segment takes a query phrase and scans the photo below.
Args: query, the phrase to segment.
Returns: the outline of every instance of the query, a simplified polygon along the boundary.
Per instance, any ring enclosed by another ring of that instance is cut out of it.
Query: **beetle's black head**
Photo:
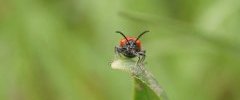
[[[131,58],[136,56],[136,53],[140,51],[140,48],[138,48],[135,41],[133,40],[129,40],[129,42],[125,45],[122,47],[123,52],[122,52],[124,56],[129,57]]]

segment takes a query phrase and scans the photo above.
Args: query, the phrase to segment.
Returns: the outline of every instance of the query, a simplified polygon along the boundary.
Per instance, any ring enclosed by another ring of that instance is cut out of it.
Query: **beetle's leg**
[[[140,63],[141,59],[141,57],[138,53],[137,57],[138,55],[138,59],[137,64]]]
[[[142,57],[141,63],[142,62],[145,60],[146,54],[145,56],[146,51],[144,50],[140,52],[140,54]]]
[[[121,52],[122,54],[122,48],[117,46],[115,46],[115,53],[119,58],[120,54]]]
[[[144,62],[146,56],[145,53],[147,51],[144,50],[137,53],[138,55],[138,59],[139,57],[138,63],[140,63]]]
[[[139,53],[137,52],[132,53],[137,57],[138,57],[138,59],[136,63],[137,66],[140,62],[141,58],[141,57]]]

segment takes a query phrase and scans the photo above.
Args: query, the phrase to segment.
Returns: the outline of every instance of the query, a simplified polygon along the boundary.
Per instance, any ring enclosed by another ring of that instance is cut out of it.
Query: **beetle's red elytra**
[[[116,33],[120,33],[124,38],[120,40],[120,44],[119,46],[115,46],[115,53],[119,54],[117,55],[121,54],[128,58],[132,58],[136,57],[140,58],[138,60],[138,64],[139,62],[143,62],[145,58],[146,55],[145,54],[146,51],[144,50],[142,50],[141,45],[141,41],[139,40],[142,35],[150,31],[145,31],[140,34],[137,38],[133,37],[128,37],[130,36],[126,37],[122,32],[118,31],[116,31]]]

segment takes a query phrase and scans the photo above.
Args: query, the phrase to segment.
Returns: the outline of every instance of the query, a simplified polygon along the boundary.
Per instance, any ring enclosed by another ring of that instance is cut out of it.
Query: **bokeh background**
[[[130,36],[136,36],[143,31],[150,30],[151,32],[144,35],[141,39],[144,48],[147,52],[147,69],[151,71],[165,90],[170,100],[240,100],[240,27],[240,0],[0,0],[0,100],[131,100],[133,95],[133,82],[130,76],[122,71],[111,70],[109,63],[114,57],[114,46],[118,44],[122,36],[114,32],[117,30],[121,31]]]

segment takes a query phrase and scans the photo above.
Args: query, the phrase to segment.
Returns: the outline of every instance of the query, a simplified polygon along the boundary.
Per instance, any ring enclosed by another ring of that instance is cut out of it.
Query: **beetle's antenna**
[[[116,31],[116,33],[120,33],[127,41],[129,45],[130,44],[127,38],[122,32],[118,31]]]
[[[140,39],[141,36],[146,33],[150,31],[145,31],[143,32],[139,35],[135,41],[135,42]]]

